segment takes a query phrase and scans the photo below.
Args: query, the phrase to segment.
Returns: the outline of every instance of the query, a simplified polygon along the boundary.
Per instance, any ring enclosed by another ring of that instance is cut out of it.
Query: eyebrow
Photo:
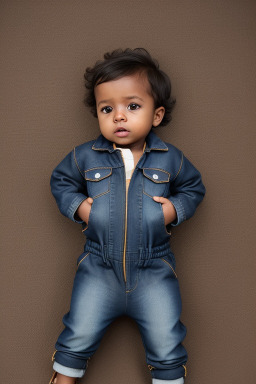
[[[132,96],[128,96],[123,99],[129,100],[133,99],[137,99],[143,102],[144,100],[138,96],[134,96],[136,95]],[[111,99],[107,99],[106,100],[102,100],[98,103],[98,107],[100,104],[106,104],[111,102],[113,100]]]

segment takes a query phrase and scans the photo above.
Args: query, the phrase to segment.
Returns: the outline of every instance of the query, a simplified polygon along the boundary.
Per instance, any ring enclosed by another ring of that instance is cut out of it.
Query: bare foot
[[[57,383],[60,384],[76,384],[76,378],[69,377],[61,374],[59,372],[58,374],[54,374],[53,379],[50,384],[52,383],[57,384]]]

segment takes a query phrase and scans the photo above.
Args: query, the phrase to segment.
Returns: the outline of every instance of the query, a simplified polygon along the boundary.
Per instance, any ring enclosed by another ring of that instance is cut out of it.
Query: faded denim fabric
[[[133,172],[127,195],[124,164],[119,150],[101,135],[96,141],[89,142],[77,147],[57,166],[52,175],[51,182],[52,192],[62,213],[74,221],[81,223],[86,239],[84,251],[77,260],[78,269],[75,277],[70,309],[63,319],[65,327],[56,344],[55,361],[60,365],[74,369],[85,370],[89,359],[96,350],[109,324],[119,316],[126,315],[134,319],[139,326],[146,353],[146,359],[153,378],[160,380],[174,380],[183,377],[186,371],[187,354],[182,344],[186,331],[185,326],[180,322],[181,302],[177,277],[175,270],[175,259],[170,247],[170,228],[192,217],[205,192],[200,174],[187,158],[176,147],[161,140],[151,131],[146,140],[146,146],[143,154]],[[162,205],[154,201],[152,196],[162,196],[168,198],[174,205],[177,212],[177,221],[165,227]],[[81,222],[75,214],[78,207],[88,197],[93,197],[93,202],[88,223]]]

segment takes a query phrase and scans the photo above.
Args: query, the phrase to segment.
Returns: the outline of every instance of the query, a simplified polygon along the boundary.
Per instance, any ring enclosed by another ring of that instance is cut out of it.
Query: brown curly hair
[[[87,90],[84,101],[86,105],[90,107],[92,114],[97,118],[97,113],[96,102],[94,92],[95,87],[99,84],[117,79],[137,73],[145,73],[151,87],[151,93],[155,103],[155,108],[162,106],[165,108],[165,114],[159,126],[167,125],[171,120],[171,113],[176,100],[171,97],[171,83],[169,78],[166,73],[159,69],[159,65],[157,61],[151,57],[147,50],[143,48],[138,48],[132,49],[128,48],[124,50],[118,49],[104,54],[104,60],[97,61],[93,67],[87,67],[84,75],[85,81],[85,86]]]

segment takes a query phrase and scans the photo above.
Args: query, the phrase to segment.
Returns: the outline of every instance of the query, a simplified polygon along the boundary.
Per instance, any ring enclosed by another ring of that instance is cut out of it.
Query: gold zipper
[[[126,276],[126,251],[127,233],[127,210],[128,190],[126,184],[126,179],[125,166],[125,162],[123,156],[122,151],[120,151],[121,153],[122,160],[124,165],[125,181],[125,191],[126,189],[125,198],[125,226],[124,239],[123,256],[123,270],[124,278],[125,284],[127,279]]]
[[[124,242],[123,259],[123,267],[124,279],[126,283],[126,249],[127,233],[127,199],[128,195],[126,191],[126,200],[125,217],[125,233]]]
[[[120,151],[121,153],[122,160],[124,165],[125,181],[126,194],[125,213],[125,234],[124,239],[123,258],[123,269],[124,279],[125,283],[127,279],[126,276],[126,251],[127,233],[127,219],[128,195],[128,191],[129,185],[127,189],[126,181],[125,162],[124,160],[122,151]],[[144,152],[146,147],[146,143],[145,141],[143,148],[143,154]],[[114,142],[113,146],[115,150],[116,148],[116,144]],[[131,181],[130,179],[129,183]],[[135,170],[135,167],[134,168]]]

